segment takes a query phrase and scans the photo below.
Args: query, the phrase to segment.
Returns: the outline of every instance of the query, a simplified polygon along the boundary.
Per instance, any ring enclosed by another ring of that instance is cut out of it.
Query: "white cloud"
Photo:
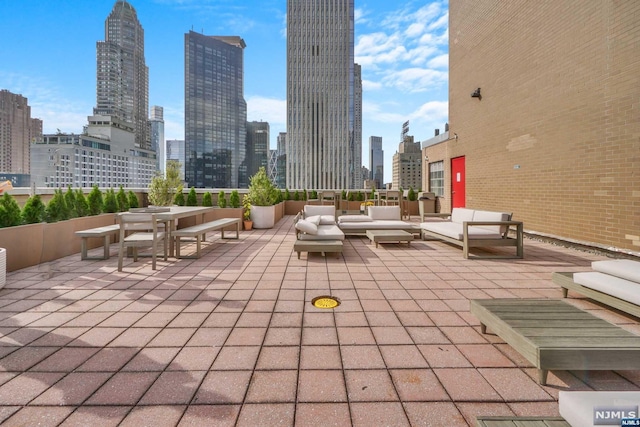
[[[435,122],[440,123],[448,119],[448,101],[431,101],[421,105],[417,110],[410,114],[410,118],[413,120],[428,122]]]
[[[270,127],[284,127],[286,123],[286,100],[256,96],[252,96],[247,99],[247,120],[249,121],[260,120],[269,122]]]
[[[443,54],[433,58],[429,61],[427,65],[431,68],[435,68],[448,69],[449,62],[449,58],[448,54]]]
[[[382,88],[382,84],[380,82],[376,82],[368,80],[362,80],[362,84],[363,90],[368,91],[373,91],[378,90]]]
[[[446,82],[448,78],[448,73],[446,72],[431,69],[419,68],[415,67],[413,68],[407,68],[387,74],[383,80],[386,86],[395,87],[403,91],[410,93],[423,92],[435,86],[439,86]]]

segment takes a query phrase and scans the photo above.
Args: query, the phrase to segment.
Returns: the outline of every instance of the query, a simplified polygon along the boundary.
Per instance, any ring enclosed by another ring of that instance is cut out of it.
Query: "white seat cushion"
[[[617,260],[608,260],[591,262],[593,270],[597,271],[631,281],[640,283],[640,262],[631,260],[621,259]]]
[[[336,225],[320,225],[317,229],[317,234],[313,235],[309,234],[303,234],[299,235],[299,240],[344,240],[345,236],[341,229]]]
[[[596,271],[580,272],[572,274],[574,282],[584,286],[618,298],[640,306],[640,283],[635,282],[623,279]]]
[[[424,222],[420,224],[420,227],[425,230],[429,231],[462,241],[463,239],[463,229],[462,224],[446,221],[435,221],[433,222]],[[501,239],[503,236],[499,233],[489,229],[480,227],[469,227],[468,234],[470,239]]]
[[[605,409],[628,408],[637,408],[640,401],[640,392],[634,391],[559,391],[559,414],[572,426],[577,427],[585,427],[594,426],[595,408]],[[615,421],[608,425],[620,425],[619,420],[616,424]]]

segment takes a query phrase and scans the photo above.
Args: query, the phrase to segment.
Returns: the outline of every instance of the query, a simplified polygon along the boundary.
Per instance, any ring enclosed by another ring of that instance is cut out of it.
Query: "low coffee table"
[[[392,242],[399,242],[397,243],[405,242],[409,245],[414,238],[413,234],[402,230],[366,230],[366,235],[377,248],[379,243]]]
[[[548,370],[640,370],[640,336],[634,334],[561,300],[545,299],[484,299],[482,300],[470,300],[470,310],[480,321],[482,333],[486,333],[488,328],[510,345],[538,369],[540,384],[546,385]]]

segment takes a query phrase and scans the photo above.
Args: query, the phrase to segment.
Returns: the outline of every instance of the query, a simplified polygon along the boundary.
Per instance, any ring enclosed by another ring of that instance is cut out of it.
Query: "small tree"
[[[90,215],[97,215],[103,212],[103,196],[101,191],[96,184],[94,185],[91,191],[88,196],[89,212]]]
[[[341,200],[345,200],[346,202],[347,198],[347,194],[346,190],[343,189],[341,193]]]
[[[187,197],[186,204],[188,206],[197,206],[197,198],[196,191],[194,187],[191,187]]]
[[[297,189],[294,194],[293,199],[295,201],[299,201],[300,199],[300,195]]]
[[[137,208],[139,207],[139,203],[138,198],[135,193],[131,190],[129,190],[128,193],[128,204],[130,209],[133,208]]]
[[[374,200],[375,198],[375,190],[376,189],[372,188],[370,194],[369,193],[369,198],[370,200]]]
[[[118,211],[120,212],[124,212],[129,210],[129,204],[128,197],[122,185],[121,185],[119,190],[116,196],[118,207]]]
[[[51,223],[63,220],[68,219],[67,215],[68,213],[64,196],[61,189],[56,189],[53,196],[49,201],[46,206],[45,213],[45,217],[46,221]]]
[[[240,206],[240,198],[238,190],[232,190],[229,197],[229,206],[232,208],[239,208]]]
[[[180,179],[180,162],[173,160],[169,161],[167,161],[166,170],[166,178],[159,173],[153,178],[149,188],[149,201],[152,205],[159,206],[167,206],[175,202],[174,194],[182,193],[183,185]]]
[[[185,200],[184,195],[181,190],[177,192],[176,193],[173,201],[175,205],[182,206],[186,205],[185,204]]]
[[[277,204],[279,190],[277,189],[269,178],[264,167],[260,167],[257,173],[251,177],[247,195],[252,206],[271,206]]]
[[[77,188],[75,196],[75,209],[78,217],[83,217],[89,215],[90,210],[89,209],[89,205],[87,199],[84,194],[81,188]]]
[[[210,207],[213,206],[212,201],[212,197],[211,193],[207,191],[203,195],[202,202],[202,206]]]
[[[22,210],[22,216],[24,223],[29,224],[40,223],[44,220],[45,214],[45,206],[39,194],[33,194],[26,202]]]
[[[65,201],[65,205],[67,209],[67,214],[68,218],[75,218],[79,216],[77,212],[76,213],[75,193],[69,184],[67,191],[64,195]]]
[[[355,201],[356,199],[356,193],[354,191],[350,191],[348,197],[349,201]]]
[[[411,186],[408,192],[408,196],[407,196],[409,201],[413,201],[417,200],[417,195],[413,188]]]
[[[113,188],[109,188],[106,192],[104,199],[103,211],[106,213],[114,213],[118,212],[118,203],[116,194]]]
[[[16,201],[13,196],[8,193],[4,193],[0,199],[0,227],[7,227],[20,225],[22,221],[21,209]]]
[[[303,189],[302,196],[302,200],[305,201],[307,200],[307,194],[308,194],[306,189]]]
[[[358,191],[357,196],[357,200],[362,202],[363,201],[365,200],[364,194],[360,191]]]
[[[244,207],[243,213],[243,217],[244,221],[250,221],[251,219],[250,212],[251,214],[251,203],[250,203],[248,195],[243,196],[243,209]]]
[[[227,207],[227,203],[225,195],[225,191],[221,190],[218,195],[217,199],[217,203],[219,208],[225,208]]]
[[[290,194],[288,189],[289,188],[285,189],[284,194],[284,200],[290,200]]]

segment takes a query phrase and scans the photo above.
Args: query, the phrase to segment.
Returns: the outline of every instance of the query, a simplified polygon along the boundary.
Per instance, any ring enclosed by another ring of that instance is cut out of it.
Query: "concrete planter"
[[[13,271],[53,260],[80,252],[81,239],[75,236],[75,231],[115,224],[115,214],[109,213],[95,216],[90,216],[52,223],[46,223],[30,224],[0,229],[0,243],[6,250],[6,271]],[[98,239],[92,239],[89,243],[89,248],[99,247],[101,243]]]
[[[275,219],[276,209],[275,205],[271,206],[252,206],[250,215],[253,222],[253,228],[258,229],[266,229],[273,228],[275,224]]]

